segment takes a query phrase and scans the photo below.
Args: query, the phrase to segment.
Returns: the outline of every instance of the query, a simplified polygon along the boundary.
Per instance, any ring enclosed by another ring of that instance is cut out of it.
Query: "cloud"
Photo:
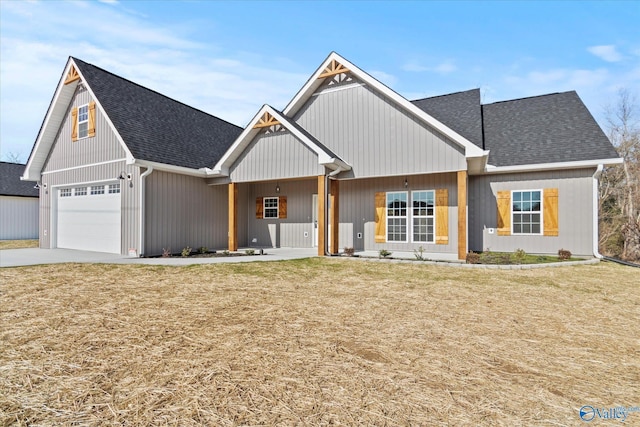
[[[385,72],[377,70],[370,70],[368,73],[384,84],[389,87],[392,87],[397,83],[398,79],[394,76]]]
[[[623,59],[622,55],[617,51],[615,45],[599,45],[597,46],[592,46],[587,49],[589,52],[603,60],[609,62],[617,62]]]
[[[296,63],[292,60],[273,57],[248,56],[240,52],[223,53],[214,44],[201,42],[191,33],[188,25],[159,27],[152,25],[143,17],[112,6],[94,2],[67,3],[49,2],[21,3],[0,1],[2,31],[0,41],[2,61],[0,65],[0,129],[3,153],[12,152],[29,153],[69,55],[74,56],[142,85],[238,125],[245,125],[265,102],[282,109],[309,77],[307,73],[295,73]],[[382,80],[394,82],[392,76],[385,73]],[[68,22],[76,22],[73,32],[68,30]],[[87,20],[85,16],[100,16],[95,20]],[[286,62],[289,67],[278,67]]]
[[[405,71],[412,72],[434,72],[445,75],[457,71],[458,68],[452,61],[448,60],[440,63],[434,66],[425,66],[417,62],[413,61],[408,62],[404,64],[401,68]]]

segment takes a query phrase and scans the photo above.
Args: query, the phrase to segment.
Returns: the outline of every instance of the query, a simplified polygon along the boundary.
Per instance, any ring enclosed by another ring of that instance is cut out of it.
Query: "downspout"
[[[329,233],[328,228],[329,222],[328,211],[329,207],[328,206],[330,198],[329,197],[329,189],[330,191],[329,183],[329,179],[334,177],[345,170],[344,166],[338,166],[337,168],[327,175],[325,175],[325,197],[326,197],[324,205],[324,218],[325,222],[324,231],[325,235],[324,242],[324,250],[325,256],[332,256],[328,250],[328,235]]]
[[[593,175],[593,184],[592,182],[593,190],[593,254],[595,258],[602,259],[603,257],[599,252],[599,201],[599,194],[598,187],[599,179],[603,171],[603,164],[598,164],[596,171]]]
[[[148,166],[145,172],[140,175],[139,204],[140,208],[139,225],[139,247],[140,251],[139,255],[141,258],[144,254],[144,236],[145,227],[144,223],[145,207],[145,178],[153,172],[153,166]]]

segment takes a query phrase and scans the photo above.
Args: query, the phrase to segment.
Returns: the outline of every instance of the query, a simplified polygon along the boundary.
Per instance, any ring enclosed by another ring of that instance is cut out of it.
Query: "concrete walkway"
[[[264,255],[199,258],[184,258],[180,257],[162,258],[136,258],[115,254],[65,249],[50,249],[29,248],[25,249],[18,249],[0,250],[0,267],[9,267],[63,263],[95,263],[128,264],[169,265],[182,265],[250,262],[278,261],[307,258],[317,256],[317,248],[278,248],[266,249]],[[243,253],[242,249],[238,251]]]

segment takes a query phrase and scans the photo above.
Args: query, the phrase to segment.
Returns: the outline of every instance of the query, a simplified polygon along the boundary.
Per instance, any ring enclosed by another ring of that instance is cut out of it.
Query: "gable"
[[[229,169],[229,176],[233,182],[240,182],[315,176],[324,174],[324,167],[319,164],[317,154],[312,151],[289,131],[276,126],[276,131],[264,130],[257,134],[240,156]]]
[[[352,177],[373,177],[378,176],[443,172],[462,170],[467,168],[464,148],[428,125],[396,102],[361,80],[353,77],[347,82],[340,76],[335,76],[321,84],[294,117],[294,121],[352,166]],[[337,80],[341,80],[339,84],[331,84]]]
[[[91,103],[95,101],[87,89],[82,85],[78,85],[73,96],[43,168],[43,173],[93,164],[126,159],[127,154],[118,140],[117,136],[109,125],[101,108],[95,108],[95,136],[80,138],[74,141],[72,137],[74,122],[73,110]]]

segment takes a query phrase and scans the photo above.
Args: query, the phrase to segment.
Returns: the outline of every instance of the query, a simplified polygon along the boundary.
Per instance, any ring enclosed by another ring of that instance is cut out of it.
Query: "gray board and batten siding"
[[[188,246],[195,250],[203,246],[213,250],[225,249],[228,244],[228,185],[209,185],[201,178],[154,170],[146,179],[145,188],[145,256],[161,255],[164,248],[174,253],[179,253]]]
[[[239,215],[238,238],[239,245],[259,248],[276,247],[291,247],[308,248],[314,246],[313,233],[314,229],[313,194],[317,194],[318,185],[317,178],[312,179],[290,180],[279,182],[280,192],[276,193],[276,182],[239,184],[239,190],[238,211]],[[278,197],[287,196],[287,219],[267,218],[256,218],[256,198],[261,197]],[[247,234],[241,234],[244,226]]]
[[[37,197],[30,197],[10,196],[0,195],[0,240],[4,240],[37,239],[39,231],[38,211],[39,201]]]
[[[404,177],[390,177],[340,181],[339,232],[339,248],[352,247],[358,250],[378,251],[382,249],[393,251],[412,251],[422,246],[426,252],[437,253],[457,253],[457,173],[442,173],[426,175],[407,176],[407,187],[404,186]],[[412,242],[411,227],[410,220],[407,231],[408,237],[408,242],[397,242],[375,243],[375,192],[406,191],[411,195],[410,191],[448,189],[448,244],[440,244],[420,242]],[[358,238],[358,233],[362,233],[362,238]]]
[[[576,255],[591,256],[593,251],[593,176],[596,168],[584,169],[474,176],[469,177],[469,249],[475,251],[491,250],[497,252],[512,252],[517,249],[522,249],[529,253],[556,254],[560,248],[569,250]],[[558,188],[558,236],[530,235],[521,235],[499,236],[497,230],[497,205],[496,196],[498,191],[511,190],[543,190],[547,188]],[[494,229],[493,234],[489,234],[489,229]]]
[[[295,115],[294,121],[351,166],[352,170],[340,176],[358,178],[458,171],[467,169],[464,149],[418,119],[388,98],[369,86],[354,79],[334,86],[325,83]]]
[[[284,130],[270,133],[260,132],[249,145],[230,169],[230,177],[233,182],[243,182],[278,179],[283,179],[316,176],[324,174],[324,167],[318,164],[318,156],[288,131]]]
[[[114,183],[121,182],[121,253],[126,254],[130,248],[137,248],[139,239],[139,179],[140,171],[138,167],[126,164],[126,154],[116,135],[110,127],[100,109],[96,107],[96,133],[94,137],[78,139],[74,143],[71,138],[72,125],[71,108],[87,104],[91,101],[88,90],[79,87],[56,137],[43,168],[40,192],[40,245],[43,249],[56,247],[56,234],[57,220],[55,216],[57,199],[59,189],[82,185]],[[131,181],[116,179],[122,172],[132,175]]]

